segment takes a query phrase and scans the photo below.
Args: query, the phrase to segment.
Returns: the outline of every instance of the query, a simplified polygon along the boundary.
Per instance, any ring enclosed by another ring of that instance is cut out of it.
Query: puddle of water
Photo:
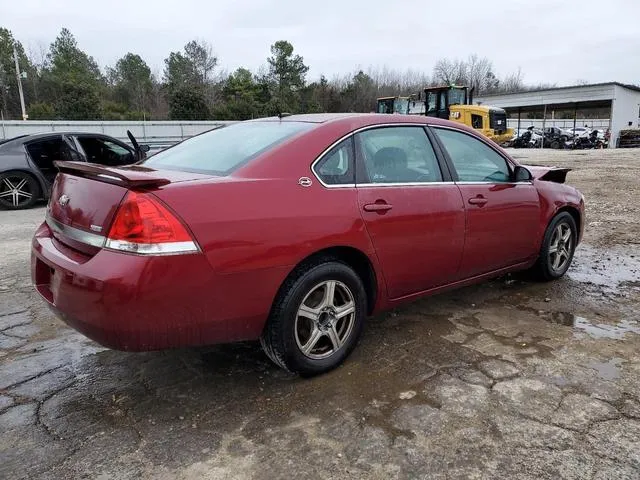
[[[636,334],[640,335],[640,322],[626,319],[614,324],[592,323],[584,317],[566,312],[543,312],[538,314],[550,322],[566,326],[570,326],[594,338],[621,339],[628,333]]]
[[[573,264],[567,273],[568,277],[580,283],[589,283],[599,286],[605,291],[611,293],[616,293],[620,290],[620,286],[624,284],[630,287],[640,287],[640,256],[630,254],[627,249],[613,248],[606,250],[596,249],[587,245],[581,245],[576,253]]]
[[[597,371],[600,377],[606,380],[614,380],[618,378],[620,373],[619,370],[620,365],[624,359],[618,358],[613,358],[606,362],[593,362],[588,364],[587,367],[591,368]]]

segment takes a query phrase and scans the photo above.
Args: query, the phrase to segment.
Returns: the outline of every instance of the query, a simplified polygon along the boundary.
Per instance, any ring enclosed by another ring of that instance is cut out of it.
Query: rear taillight
[[[119,207],[114,220],[107,236],[105,247],[110,249],[148,255],[189,253],[198,251],[198,248],[189,232],[179,219],[172,213],[159,201],[147,194],[129,191]]]

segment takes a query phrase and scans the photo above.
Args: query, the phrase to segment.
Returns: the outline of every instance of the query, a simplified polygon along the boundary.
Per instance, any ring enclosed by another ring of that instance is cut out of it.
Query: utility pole
[[[26,113],[23,90],[22,85],[22,76],[20,70],[18,58],[17,51],[14,44],[13,52],[15,63],[16,73],[16,77],[18,85],[20,101],[21,105],[22,116],[23,120],[27,120],[28,116]]]

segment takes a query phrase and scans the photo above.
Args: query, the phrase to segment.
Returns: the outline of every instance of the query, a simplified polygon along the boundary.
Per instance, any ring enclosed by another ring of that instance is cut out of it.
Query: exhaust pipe
[[[474,86],[470,89],[468,101],[468,105],[473,105],[473,95],[475,90],[475,86]]]

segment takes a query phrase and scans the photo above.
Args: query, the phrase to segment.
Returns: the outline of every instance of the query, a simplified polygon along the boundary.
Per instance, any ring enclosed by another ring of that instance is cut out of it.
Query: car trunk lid
[[[94,254],[104,245],[109,229],[120,204],[129,190],[142,191],[154,190],[172,183],[209,177],[197,173],[157,170],[138,165],[114,168],[80,162],[54,162],[60,171],[53,186],[47,212],[47,223],[54,233],[54,238],[65,245],[88,254]]]

